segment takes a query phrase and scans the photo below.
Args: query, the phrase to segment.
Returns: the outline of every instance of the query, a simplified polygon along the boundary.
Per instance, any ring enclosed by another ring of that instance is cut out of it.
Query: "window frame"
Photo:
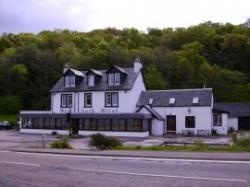
[[[72,94],[61,94],[61,108],[72,108],[73,104],[73,99]],[[66,103],[64,106],[63,103],[63,98],[66,98]],[[69,107],[69,101],[71,97],[71,104]]]
[[[84,107],[87,108],[91,108],[93,104],[92,93],[84,93]],[[90,96],[91,102],[91,103],[89,106],[87,103],[87,97]]]
[[[195,116],[185,116],[185,128],[192,129],[194,129],[196,126],[196,120]],[[189,126],[191,125],[187,123],[190,122],[190,118],[191,120],[192,118],[193,122],[192,126]]]
[[[105,107],[119,107],[119,92],[105,92],[104,101],[105,99]],[[113,95],[114,95],[117,94],[117,103],[115,106],[113,100]],[[107,100],[107,98],[109,94],[110,96],[110,104],[107,103],[108,98]]]

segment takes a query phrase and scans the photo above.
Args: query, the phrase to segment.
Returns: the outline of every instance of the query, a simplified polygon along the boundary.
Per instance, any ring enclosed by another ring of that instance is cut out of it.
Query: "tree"
[[[147,87],[147,89],[153,89],[151,90],[157,89],[161,89],[159,90],[166,89],[168,85],[168,82],[165,80],[164,79],[162,75],[159,71],[156,66],[152,64],[153,65],[149,65],[146,69],[145,79]]]

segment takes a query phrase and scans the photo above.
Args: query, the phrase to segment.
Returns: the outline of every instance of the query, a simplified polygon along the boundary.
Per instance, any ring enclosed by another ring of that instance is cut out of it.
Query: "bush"
[[[99,134],[92,135],[89,144],[90,147],[96,147],[94,148],[102,150],[107,149],[111,149],[122,145],[120,140],[110,137],[108,137],[104,135],[97,133]]]
[[[236,145],[243,147],[250,147],[250,137],[246,138],[243,138],[239,139],[236,143]]]
[[[72,149],[72,148],[69,144],[67,139],[66,138],[63,140],[56,141],[50,144],[51,149],[52,148],[63,149]]]

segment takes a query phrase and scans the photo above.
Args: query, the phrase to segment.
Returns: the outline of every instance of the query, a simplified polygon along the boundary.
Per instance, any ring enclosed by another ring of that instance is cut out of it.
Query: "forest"
[[[68,30],[59,30],[49,31],[45,30],[39,33],[21,33],[17,34],[7,33],[3,33],[0,37],[0,113],[17,113],[22,109],[49,109],[50,105],[50,90],[61,76],[65,64],[80,70],[84,70],[89,68],[100,69],[108,68],[114,64],[123,67],[132,67],[134,59],[139,56],[144,68],[143,70],[147,89],[163,89],[196,88],[209,87],[213,88],[214,97],[215,101],[222,102],[250,102],[250,20],[238,25],[207,22],[185,28],[166,28],[162,29],[154,28],[148,28],[145,32],[140,31],[135,28],[126,28],[122,29],[110,28],[95,30],[88,32],[80,32]]]

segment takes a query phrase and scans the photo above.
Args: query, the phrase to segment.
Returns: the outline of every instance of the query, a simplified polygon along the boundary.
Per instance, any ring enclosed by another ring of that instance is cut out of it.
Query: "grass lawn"
[[[17,114],[0,114],[0,121],[17,122]]]
[[[210,146],[203,144],[205,145],[200,145],[182,146],[151,146],[147,147],[135,146],[122,146],[114,148],[116,150],[120,150],[143,151],[181,151],[200,152],[250,152],[250,146],[241,146],[237,145],[227,146]]]

